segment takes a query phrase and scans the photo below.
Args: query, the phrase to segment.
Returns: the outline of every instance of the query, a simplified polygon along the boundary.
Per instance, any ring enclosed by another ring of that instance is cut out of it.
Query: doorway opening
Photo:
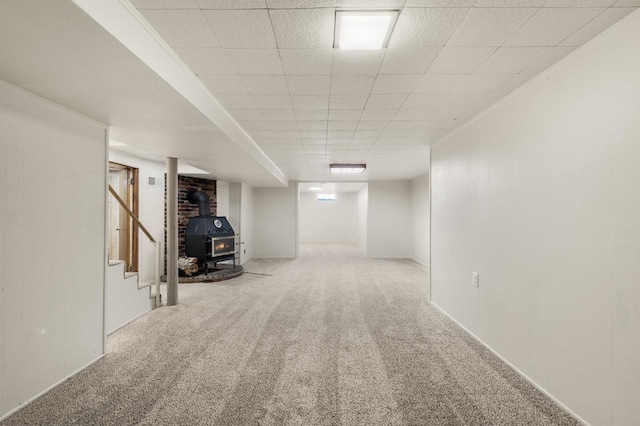
[[[299,243],[298,252],[301,257],[318,256],[357,256],[362,257],[368,255],[368,184],[364,182],[345,182],[315,183],[306,182],[298,184],[298,213],[298,239]]]
[[[114,198],[111,195],[108,199],[109,241],[109,261],[120,260],[126,262],[126,272],[138,272],[138,226]],[[138,173],[138,169],[115,163],[109,162],[108,182],[132,211],[139,218]]]

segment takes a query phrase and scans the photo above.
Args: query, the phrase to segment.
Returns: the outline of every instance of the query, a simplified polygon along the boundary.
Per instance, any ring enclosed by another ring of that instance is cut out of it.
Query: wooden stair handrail
[[[113,187],[109,184],[109,191],[128,214],[136,223],[153,244],[156,245],[157,243],[150,233],[133,212],[126,204],[117,193]]]

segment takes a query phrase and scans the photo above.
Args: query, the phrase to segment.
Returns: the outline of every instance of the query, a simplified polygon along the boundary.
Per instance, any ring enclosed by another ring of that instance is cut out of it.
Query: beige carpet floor
[[[294,260],[251,260],[244,270],[256,273],[219,283],[180,285],[180,305],[155,310],[109,336],[107,356],[4,421],[2,425],[432,425],[572,425],[578,423],[428,303],[428,272],[412,260],[377,260],[364,258],[356,245],[307,244],[301,248],[301,257]]]

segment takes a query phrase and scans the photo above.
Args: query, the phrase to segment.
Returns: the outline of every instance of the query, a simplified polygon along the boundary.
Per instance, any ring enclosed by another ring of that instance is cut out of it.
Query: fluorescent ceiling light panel
[[[330,164],[330,174],[362,174],[366,169],[366,164]]]
[[[336,12],[336,23],[334,43],[334,47],[343,50],[378,50],[386,47],[396,20],[398,15],[398,11],[368,11],[340,10]]]
[[[312,187],[308,189],[311,191],[319,191],[323,189],[324,188],[318,187]]]

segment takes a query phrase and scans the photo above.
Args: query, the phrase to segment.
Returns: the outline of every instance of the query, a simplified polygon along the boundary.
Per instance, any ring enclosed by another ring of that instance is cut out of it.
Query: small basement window
[[[317,196],[317,200],[320,201],[335,201],[335,194],[318,194]]]

